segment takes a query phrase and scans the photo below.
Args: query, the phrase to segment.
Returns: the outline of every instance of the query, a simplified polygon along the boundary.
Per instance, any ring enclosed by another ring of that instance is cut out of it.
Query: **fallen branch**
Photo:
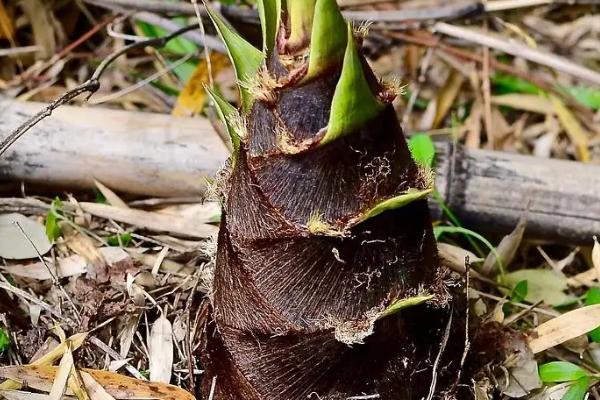
[[[35,127],[30,134],[14,145],[0,161],[0,179],[18,180],[57,187],[94,188],[94,178],[116,191],[155,196],[200,196],[205,189],[205,178],[214,176],[229,154],[208,120],[201,118],[174,118],[167,115],[65,106],[56,111],[54,118]],[[510,232],[523,214],[527,214],[528,224],[526,234],[530,236],[576,242],[589,242],[594,234],[600,233],[600,166],[481,150],[470,150],[447,143],[439,143],[436,185],[443,199],[467,226],[480,231]],[[0,99],[0,108],[5,116],[0,122],[0,132],[5,132],[20,123],[24,116],[30,115],[40,108],[40,104]],[[37,209],[46,212],[40,205],[25,202],[5,204],[0,199],[0,212]],[[432,201],[434,216],[440,216],[439,207]]]
[[[100,84],[99,80],[106,69],[112,62],[122,55],[133,49],[147,47],[161,47],[174,38],[196,28],[196,26],[192,25],[180,29],[166,36],[146,40],[130,44],[115,52],[103,60],[88,80],[72,89],[66,92],[20,125],[0,142],[0,157],[8,150],[8,148],[12,145],[29,130],[42,120],[52,115],[54,110],[75,98],[84,93],[89,93],[88,99],[100,88]]]

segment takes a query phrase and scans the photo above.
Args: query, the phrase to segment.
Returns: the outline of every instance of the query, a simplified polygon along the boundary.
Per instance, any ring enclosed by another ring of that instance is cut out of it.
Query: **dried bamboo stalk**
[[[213,176],[223,163],[228,154],[227,148],[206,119],[175,118],[165,115],[65,106],[35,128],[12,147],[0,161],[0,180],[21,180],[32,183],[50,185],[55,188],[93,188],[95,178],[116,191],[155,196],[193,196],[201,194],[205,188],[204,178]],[[490,151],[467,149],[444,142],[437,145],[438,151],[436,186],[448,205],[467,226],[477,230],[503,232],[514,227],[523,213],[527,213],[529,222],[526,234],[530,237],[577,242],[589,242],[594,234],[600,234],[600,166]],[[43,104],[0,99],[0,140],[28,116],[42,108]],[[431,201],[433,215],[440,216],[439,207]]]

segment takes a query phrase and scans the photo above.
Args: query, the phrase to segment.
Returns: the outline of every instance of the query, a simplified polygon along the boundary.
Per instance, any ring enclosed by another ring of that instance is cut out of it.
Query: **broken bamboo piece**
[[[229,152],[207,119],[201,118],[176,118],[166,115],[95,108],[64,106],[22,138],[0,159],[0,180],[13,180],[49,185],[55,188],[94,188],[94,178],[116,191],[149,196],[198,196],[205,190],[205,178],[212,177],[225,161]],[[437,143],[436,187],[446,203],[467,227],[484,232],[507,232],[515,226],[522,215],[526,214],[528,222],[526,234],[530,237],[583,243],[591,242],[592,236],[600,233],[600,166],[500,152],[467,149],[447,142]],[[25,119],[43,107],[41,103],[23,102],[0,98],[0,140]],[[441,213],[439,206],[432,200],[432,212],[437,218]]]

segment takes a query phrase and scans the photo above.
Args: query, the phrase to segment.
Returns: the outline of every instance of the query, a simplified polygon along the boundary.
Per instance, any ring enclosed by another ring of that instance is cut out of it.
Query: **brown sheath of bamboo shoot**
[[[166,115],[85,107],[63,106],[25,135],[0,159],[0,180],[18,180],[60,188],[92,188],[94,178],[116,191],[153,196],[193,196],[201,194],[205,187],[205,177],[212,177],[223,164],[229,152],[207,119],[201,118],[176,118]],[[600,166],[491,151],[466,149],[447,142],[437,143],[436,187],[446,203],[466,226],[482,232],[506,232],[513,228],[523,214],[528,219],[527,236],[562,241],[589,243],[593,235],[600,235]],[[0,98],[0,140],[30,115],[40,110],[44,104],[11,100]],[[440,208],[431,200],[432,211],[435,217],[440,216]]]

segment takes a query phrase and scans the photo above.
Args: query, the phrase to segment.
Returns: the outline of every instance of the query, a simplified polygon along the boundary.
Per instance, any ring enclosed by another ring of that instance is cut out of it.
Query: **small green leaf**
[[[576,380],[565,394],[562,400],[584,400],[588,389],[590,378],[586,376]]]
[[[267,54],[271,52],[275,45],[280,24],[281,8],[281,0],[258,0],[258,9],[261,23],[263,38],[263,52]]]
[[[528,282],[527,280],[523,280],[521,281],[520,281],[515,285],[511,294],[511,300],[514,302],[522,302],[527,297],[528,291]]]
[[[436,150],[432,140],[430,136],[426,134],[420,133],[418,134],[412,135],[408,141],[408,145],[412,155],[413,159],[421,166],[430,168],[433,166],[433,162],[435,158]]]
[[[233,154],[234,158],[238,154],[241,140],[239,135],[235,128],[231,123],[231,119],[236,117],[238,115],[238,111],[228,102],[219,95],[215,90],[205,86],[205,88],[214,105],[218,115],[221,120],[225,125],[231,139],[233,150]]]
[[[312,30],[309,60],[307,76],[308,79],[312,78],[327,70],[330,66],[343,60],[346,46],[347,37],[346,32],[346,23],[335,0],[316,0],[315,13]]]
[[[130,244],[132,240],[132,236],[130,232],[125,232],[125,233],[118,235],[109,236],[106,240],[109,246],[121,246],[126,247]]]
[[[586,294],[585,305],[587,306],[596,304],[600,304],[600,288],[592,287]],[[600,343],[600,327],[599,327],[587,333],[592,341],[597,342],[595,343]]]
[[[430,300],[435,296],[431,295],[420,295],[399,300],[387,307],[379,317],[381,318],[397,313],[403,309],[415,306],[423,303]]]
[[[9,348],[10,344],[10,338],[5,328],[0,327],[0,355],[4,352]]]
[[[178,37],[170,40],[165,44],[164,49],[167,52],[177,55],[185,55],[198,52],[198,46],[184,37]],[[163,37],[171,33],[170,32],[158,26],[141,21],[136,21],[136,27],[138,31],[145,36],[152,38]],[[181,81],[187,81],[189,77],[196,67],[196,61],[190,60],[174,68],[173,71]],[[186,18],[182,17],[180,18],[173,18],[171,21],[178,24],[182,27],[187,23]],[[134,76],[140,74],[133,74]]]
[[[406,192],[394,197],[381,202],[361,216],[358,222],[362,222],[366,220],[374,217],[386,211],[400,208],[412,202],[426,198],[433,190],[433,188],[429,188],[424,190],[410,189]]]
[[[61,236],[62,233],[57,216],[62,215],[63,204],[61,200],[57,197],[52,201],[50,209],[46,215],[45,226],[46,235],[51,242],[53,242]]]
[[[544,383],[557,382],[566,382],[580,379],[581,378],[589,376],[588,372],[582,368],[572,363],[563,361],[553,361],[539,366],[539,374],[540,378]]]
[[[563,89],[567,92],[580,103],[585,106],[589,107],[591,109],[596,110],[600,110],[600,90],[584,87],[578,86],[573,87],[568,87]]]
[[[292,48],[298,47],[308,40],[311,32],[316,0],[287,0],[287,7],[289,25],[288,29],[290,33],[288,40],[288,46]]]
[[[495,94],[525,93],[534,94],[539,94],[544,92],[538,87],[530,82],[515,76],[509,74],[497,73],[492,78],[492,82]]]
[[[319,145],[324,145],[352,132],[380,114],[386,106],[377,99],[371,90],[364,74],[362,60],[355,41],[351,24],[347,24],[347,31],[348,38],[341,76],[337,84],[332,102],[329,123],[326,129],[326,133]]]
[[[567,304],[575,299],[564,292],[567,288],[567,282],[565,277],[551,270],[543,269],[521,269],[504,275],[501,279],[501,282],[510,288],[514,289],[519,282],[528,281],[528,287],[527,294],[523,300],[533,304],[541,301],[547,304],[555,306],[559,306]]]
[[[240,89],[243,109],[248,110],[252,103],[252,97],[245,87],[249,81],[253,79],[265,58],[264,53],[257,49],[234,31],[205,3],[206,9],[215,27],[223,41],[228,51],[230,58],[235,70],[236,76],[240,84]]]

